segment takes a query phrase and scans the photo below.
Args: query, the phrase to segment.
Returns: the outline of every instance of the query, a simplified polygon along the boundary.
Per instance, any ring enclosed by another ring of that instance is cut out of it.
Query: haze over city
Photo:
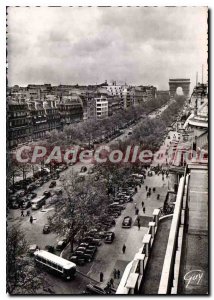
[[[107,8],[95,7],[63,7],[59,8],[43,7],[9,7],[8,12],[8,61],[9,65],[8,76],[9,87],[15,84],[21,85],[46,83],[59,84],[94,84],[109,80],[115,80],[121,83],[126,82],[133,85],[146,84],[152,84],[161,89],[168,89],[168,78],[190,78],[194,85],[196,71],[199,71],[199,82],[201,78],[201,66],[204,65],[204,81],[207,80],[206,52],[207,42],[206,36],[207,26],[207,20],[206,9],[187,7],[172,8],[168,7],[163,8],[143,7],[111,7]]]

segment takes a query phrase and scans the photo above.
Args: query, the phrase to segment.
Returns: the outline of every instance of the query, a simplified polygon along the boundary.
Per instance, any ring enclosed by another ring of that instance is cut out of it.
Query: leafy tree
[[[44,273],[34,267],[34,263],[27,253],[27,244],[24,235],[20,229],[15,226],[13,226],[8,229],[7,236],[7,252],[6,256],[7,264],[7,278],[6,289],[9,294],[28,294],[43,293],[43,290],[48,288],[48,285]]]
[[[74,173],[70,172],[63,180],[63,185],[64,193],[55,204],[55,211],[53,215],[49,217],[49,221],[54,231],[59,234],[67,237],[70,243],[71,251],[72,253],[75,240],[77,236],[83,236],[87,229],[91,228],[95,225],[95,221],[97,217],[101,216],[107,204],[108,200],[106,190],[106,186],[104,182],[97,181],[97,182],[90,178],[86,178],[83,182]]]

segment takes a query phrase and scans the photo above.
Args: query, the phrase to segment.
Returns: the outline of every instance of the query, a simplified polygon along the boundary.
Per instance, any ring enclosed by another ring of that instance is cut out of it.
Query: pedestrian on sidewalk
[[[111,293],[111,287],[110,282],[107,282],[106,288],[105,289],[108,295],[109,294]]]
[[[126,245],[124,244],[122,248],[122,251],[124,255],[126,250]]]
[[[143,207],[143,211],[145,214],[145,207]]]
[[[156,190],[155,186],[154,188],[153,186],[153,192],[157,191]]]
[[[160,194],[157,195],[157,200],[159,200],[160,196]]]
[[[145,187],[145,188],[147,192],[148,186]]]
[[[142,207],[144,207],[144,202],[142,200]]]
[[[30,216],[30,211],[27,211],[26,216]]]
[[[33,222],[33,217],[31,215],[30,220],[31,225]]]
[[[115,280],[117,277],[117,270],[114,268],[113,275]]]
[[[110,280],[110,287],[114,287],[114,281],[112,277]]]
[[[24,212],[25,211],[21,210],[21,216],[24,217]]]
[[[104,276],[102,272],[100,272],[100,282],[103,282],[103,278]]]
[[[117,277],[119,280],[120,276],[120,270],[118,268],[117,273]]]
[[[135,201],[135,211],[137,207],[137,203]]]
[[[135,187],[135,193],[137,193],[138,189],[137,191],[137,187]]]
[[[140,226],[140,222],[138,222],[138,230],[140,230],[141,224]]]

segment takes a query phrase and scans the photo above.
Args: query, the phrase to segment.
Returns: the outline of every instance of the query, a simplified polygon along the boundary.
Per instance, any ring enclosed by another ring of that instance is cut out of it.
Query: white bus
[[[36,210],[40,208],[44,205],[45,205],[46,201],[46,196],[39,196],[41,197],[37,197],[37,198],[32,200],[31,202],[31,206],[32,210]]]
[[[37,265],[42,267],[48,271],[55,273],[60,276],[67,280],[74,278],[76,271],[76,264],[58,256],[46,251],[42,250],[38,250],[34,253],[35,259],[35,261]]]

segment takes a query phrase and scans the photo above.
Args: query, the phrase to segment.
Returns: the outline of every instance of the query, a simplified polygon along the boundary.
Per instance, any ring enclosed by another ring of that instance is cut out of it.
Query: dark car
[[[93,254],[86,251],[83,255],[84,258],[86,262],[91,262],[93,259],[94,255]]]
[[[36,184],[33,183],[29,185],[27,189],[28,192],[30,192],[36,189],[37,188]]]
[[[88,248],[89,250],[93,250],[93,251],[97,252],[97,246],[89,245]]]
[[[50,233],[50,225],[46,224],[45,224],[43,228],[43,234],[47,234]]]
[[[20,205],[18,201],[11,201],[9,204],[9,208],[13,209],[17,209],[21,206]]]
[[[67,244],[65,240],[61,240],[57,243],[56,250],[61,251],[65,248]]]
[[[125,228],[130,228],[132,224],[132,218],[128,216],[127,216],[125,217],[124,218],[122,223],[122,227]]]
[[[45,247],[45,251],[46,250],[51,253],[54,253],[55,251],[55,250],[54,246],[50,245],[46,245]]]
[[[23,208],[24,210],[29,208],[30,206],[31,208],[31,202],[29,201],[24,201],[21,206],[22,210]]]
[[[115,237],[115,233],[113,232],[107,232],[106,235],[104,242],[107,243],[112,243],[113,242]]]
[[[85,252],[87,248],[85,247],[80,246],[78,247],[77,247],[75,251],[80,251],[84,253],[85,253]]]
[[[150,177],[154,175],[153,174],[152,171],[148,171],[147,175]]]
[[[49,188],[52,188],[56,186],[56,181],[52,181],[49,186]]]
[[[72,255],[69,259],[70,261],[80,266],[84,265],[85,263],[85,259],[83,258],[77,257],[79,256]]]
[[[44,191],[43,195],[47,198],[49,198],[51,196],[51,192],[49,191]]]
[[[37,195],[36,193],[32,192],[33,193],[29,193],[27,196],[27,198],[29,201],[35,198]]]
[[[86,166],[82,166],[81,171],[80,169],[81,174],[82,172],[86,172],[87,171],[87,167]]]
[[[79,245],[79,247],[84,247],[88,248],[89,247],[89,243],[83,242],[82,241]]]
[[[96,253],[96,247],[92,248],[87,248],[85,252],[85,254],[89,254],[93,256],[91,257],[94,257]]]
[[[86,287],[86,291],[90,292],[90,294],[99,295],[105,295],[107,294],[104,289],[103,289],[96,285],[88,284]]]

